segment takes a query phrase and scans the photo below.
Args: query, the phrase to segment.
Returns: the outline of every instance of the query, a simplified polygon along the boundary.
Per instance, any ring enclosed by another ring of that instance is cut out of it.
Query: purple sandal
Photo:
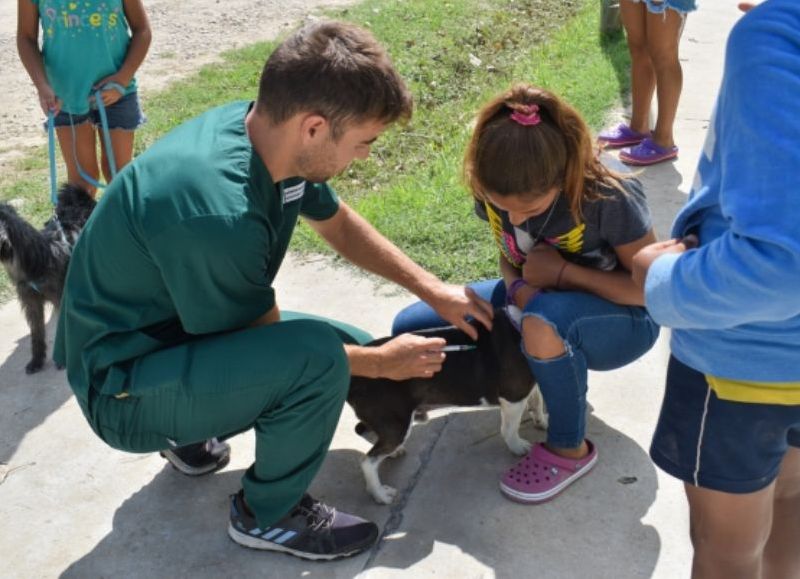
[[[621,123],[614,127],[610,128],[603,131],[599,134],[597,139],[600,143],[605,145],[610,148],[615,148],[636,145],[643,141],[650,133],[640,133],[633,130],[626,124]]]
[[[544,502],[554,497],[571,484],[589,472],[596,463],[598,455],[595,445],[586,439],[590,452],[581,459],[570,459],[559,456],[551,452],[541,443],[537,443],[526,457],[513,467],[507,471],[500,483],[501,492],[510,499],[517,502],[532,504]]]
[[[623,149],[619,152],[619,158],[622,162],[630,165],[643,166],[651,165],[676,158],[678,155],[678,146],[666,147],[661,147],[649,138],[645,138],[640,144]]]

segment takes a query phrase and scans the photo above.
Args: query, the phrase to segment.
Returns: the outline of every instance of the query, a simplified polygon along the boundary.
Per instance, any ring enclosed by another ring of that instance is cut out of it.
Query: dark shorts
[[[126,130],[134,130],[141,126],[146,120],[140,106],[137,91],[123,97],[118,101],[106,108],[106,113],[109,130],[119,129]],[[95,107],[88,112],[84,114],[72,114],[62,111],[54,117],[54,127],[62,127],[69,126],[71,117],[71,123],[75,126],[90,122],[97,127],[102,126],[99,112]]]
[[[751,493],[764,488],[773,482],[777,476],[784,456],[790,446],[800,447],[800,406],[734,402],[719,399],[702,374],[671,357],[668,368],[666,388],[660,416],[650,450],[651,458],[661,469],[686,483],[714,490],[732,493]]]

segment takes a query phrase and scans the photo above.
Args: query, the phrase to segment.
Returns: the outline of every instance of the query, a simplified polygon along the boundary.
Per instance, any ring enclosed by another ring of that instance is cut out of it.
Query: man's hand
[[[469,335],[475,341],[478,336],[477,330],[467,322],[466,318],[471,316],[490,330],[492,326],[493,308],[491,304],[476,294],[471,288],[446,284],[442,283],[428,300],[429,305],[434,308],[440,316]]]
[[[557,249],[541,242],[529,251],[522,272],[522,277],[529,285],[540,288],[553,288],[557,287],[559,280],[559,276],[562,272],[566,262]]]
[[[440,350],[447,344],[443,338],[428,338],[412,334],[402,334],[395,338],[375,348],[377,359],[377,376],[398,381],[413,378],[429,378],[441,369],[446,354]]]
[[[649,267],[660,256],[666,254],[671,254],[682,253],[689,249],[695,248],[698,244],[698,238],[694,235],[689,235],[681,239],[671,239],[666,241],[654,243],[644,247],[635,254],[633,258],[631,276],[638,287],[643,288]]]

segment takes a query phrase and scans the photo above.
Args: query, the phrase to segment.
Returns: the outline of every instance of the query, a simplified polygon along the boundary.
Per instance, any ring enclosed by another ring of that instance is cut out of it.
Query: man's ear
[[[330,124],[326,118],[317,114],[307,114],[302,120],[300,125],[301,133],[301,138],[304,144],[308,145],[314,142],[320,142],[328,137],[330,129]]]

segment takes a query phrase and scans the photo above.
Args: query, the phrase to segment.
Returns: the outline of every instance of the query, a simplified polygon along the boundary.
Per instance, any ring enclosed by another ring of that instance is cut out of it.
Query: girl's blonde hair
[[[568,200],[571,213],[577,222],[582,217],[582,203],[603,197],[601,185],[616,187],[624,192],[621,182],[624,176],[605,167],[596,156],[589,128],[576,110],[549,91],[527,84],[517,84],[485,105],[481,110],[464,159],[464,178],[474,197],[481,201],[487,201],[486,195],[507,196],[541,196],[557,186]],[[511,118],[512,113],[530,110],[531,105],[537,105],[540,119],[536,124],[523,125]]]

